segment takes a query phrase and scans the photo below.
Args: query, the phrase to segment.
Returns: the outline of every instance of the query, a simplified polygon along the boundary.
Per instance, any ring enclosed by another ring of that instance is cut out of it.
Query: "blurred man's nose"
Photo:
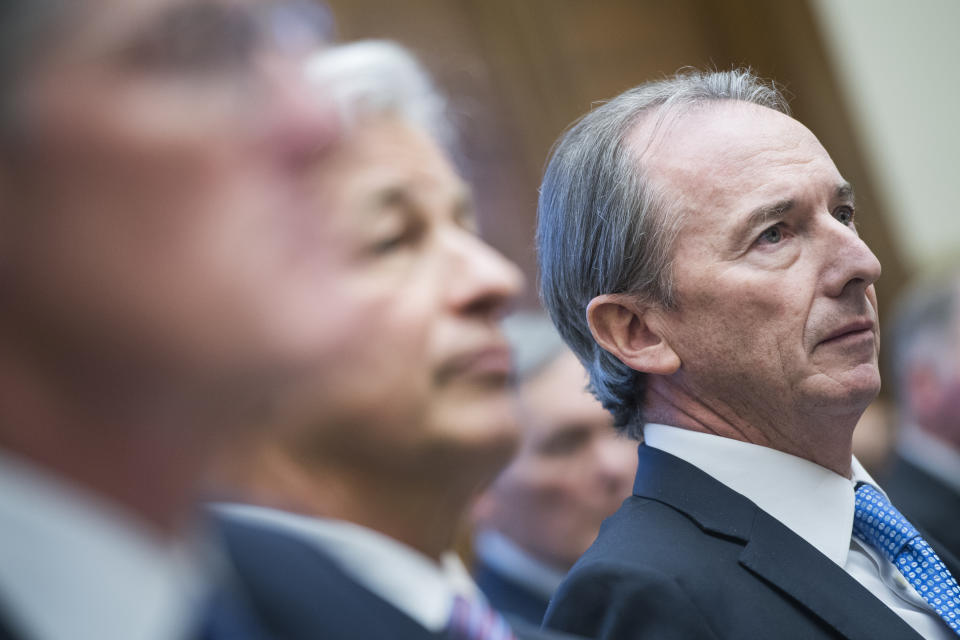
[[[474,234],[464,231],[457,231],[451,247],[452,267],[448,275],[450,303],[460,312],[496,316],[504,312],[508,304],[519,295],[523,288],[525,279],[519,268]]]

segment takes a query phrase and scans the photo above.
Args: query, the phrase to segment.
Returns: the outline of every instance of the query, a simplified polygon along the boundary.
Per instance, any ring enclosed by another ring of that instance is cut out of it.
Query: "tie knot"
[[[855,508],[853,533],[856,537],[882,553],[889,561],[894,561],[900,550],[920,534],[913,526],[889,501],[886,497],[871,485],[863,483],[858,486],[855,493]]]
[[[480,599],[467,599],[459,595],[455,597],[449,625],[449,637],[456,640],[515,640],[515,636],[504,618]]]

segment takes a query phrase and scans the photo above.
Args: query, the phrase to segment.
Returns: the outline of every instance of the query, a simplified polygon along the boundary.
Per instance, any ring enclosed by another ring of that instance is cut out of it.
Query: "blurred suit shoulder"
[[[431,632],[347,575],[336,563],[319,549],[296,537],[265,527],[232,519],[227,516],[215,516],[218,529],[239,582],[249,598],[251,606],[275,638],[285,640],[355,640],[359,638],[394,638],[398,640],[429,640],[445,637]]]

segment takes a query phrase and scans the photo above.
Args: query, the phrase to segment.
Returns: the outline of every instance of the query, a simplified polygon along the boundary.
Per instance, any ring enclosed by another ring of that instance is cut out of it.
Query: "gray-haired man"
[[[852,431],[860,415],[880,389],[875,287],[881,266],[855,231],[853,192],[813,134],[789,115],[778,91],[745,71],[686,73],[631,89],[585,116],[561,139],[548,167],[541,194],[538,239],[544,301],[561,332],[590,371],[593,390],[626,432],[644,437],[634,495],[602,528],[598,540],[570,572],[547,612],[546,625],[601,638],[863,638],[950,637],[956,584],[922,538],[885,540],[891,530],[913,532],[894,512],[851,453]],[[928,562],[913,578],[897,571],[903,561]]]
[[[477,236],[469,191],[444,152],[443,103],[424,70],[406,50],[389,42],[363,41],[322,50],[309,60],[308,73],[340,109],[347,130],[317,169],[314,182],[318,215],[322,217],[327,269],[316,285],[330,308],[322,365],[288,401],[289,418],[256,453],[247,482],[250,498],[264,506],[234,505],[224,508],[223,529],[239,573],[273,634],[288,640],[377,638],[471,640],[557,637],[552,633],[511,625],[490,608],[453,550],[457,529],[472,497],[510,460],[519,436],[509,381],[510,351],[497,321],[522,284],[520,271]]]

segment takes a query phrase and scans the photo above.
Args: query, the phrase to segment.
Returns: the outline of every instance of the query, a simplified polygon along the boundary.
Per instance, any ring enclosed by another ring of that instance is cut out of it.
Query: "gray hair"
[[[324,98],[332,101],[343,123],[348,130],[360,120],[371,117],[395,116],[428,133],[442,146],[451,152],[455,142],[455,132],[447,114],[446,101],[436,88],[428,73],[410,52],[394,42],[383,40],[365,40],[336,46],[317,52],[306,61],[305,70],[308,81],[315,86]]]
[[[894,383],[894,395],[901,410],[906,410],[907,377],[913,363],[925,362],[943,371],[957,367],[955,348],[960,337],[960,268],[955,267],[944,272],[914,284],[898,301],[897,309],[888,332],[890,360],[888,364]]]
[[[642,437],[642,410],[646,385],[645,374],[630,368],[594,342],[586,317],[586,307],[594,297],[604,294],[630,293],[646,304],[674,308],[676,303],[672,283],[673,244],[680,224],[679,212],[668,208],[665,198],[650,182],[637,150],[628,142],[631,131],[648,115],[656,114],[655,128],[662,126],[667,115],[679,115],[699,105],[722,101],[748,102],[789,114],[786,100],[773,82],[761,80],[747,68],[721,72],[686,71],[630,89],[586,114],[562,134],[551,154],[540,191],[536,239],[542,300],[558,330],[589,372],[591,391],[614,417],[615,426],[637,440]]]

